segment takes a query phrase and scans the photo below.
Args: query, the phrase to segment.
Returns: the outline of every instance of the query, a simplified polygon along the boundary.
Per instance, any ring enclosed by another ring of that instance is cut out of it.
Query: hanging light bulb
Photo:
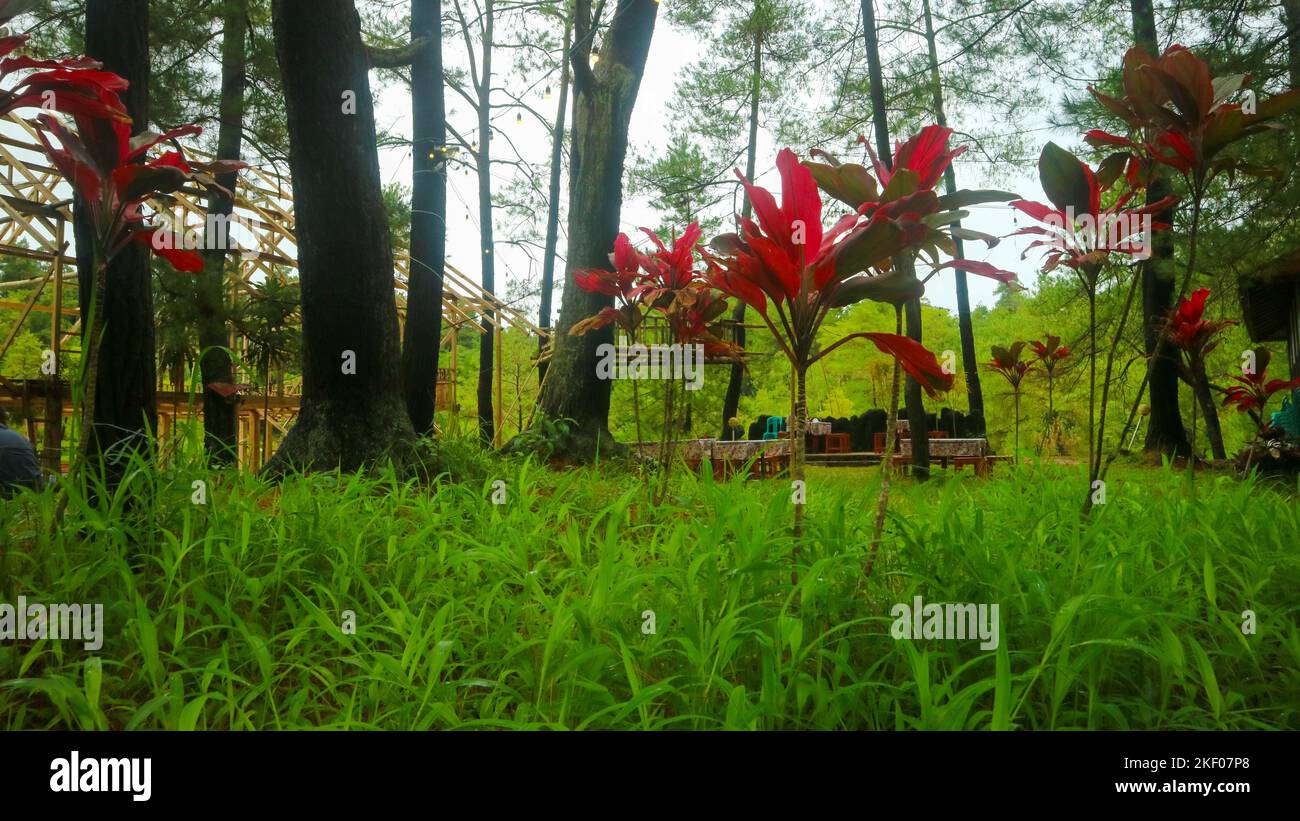
[[[547,85],[544,90],[543,97],[544,101],[549,101],[553,98],[551,86]]]
[[[516,117],[516,124],[518,125],[522,125],[523,120],[522,118],[522,114],[523,113],[519,112]]]
[[[595,65],[599,63],[600,57],[599,53],[593,52],[591,56],[591,65],[595,66]]]

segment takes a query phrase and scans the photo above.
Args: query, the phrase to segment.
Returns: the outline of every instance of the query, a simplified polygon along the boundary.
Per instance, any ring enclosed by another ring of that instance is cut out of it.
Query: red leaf
[[[945,392],[951,389],[954,379],[954,375],[944,373],[933,353],[918,342],[906,336],[884,333],[867,333],[866,335],[881,351],[894,357],[905,371],[920,383],[930,397],[937,398],[940,392]]]
[[[976,260],[956,259],[934,267],[934,270],[948,267],[990,278],[1003,282],[1016,282],[1018,278],[1014,272],[998,268],[990,263]]]
[[[203,259],[199,254],[182,247],[183,243],[177,235],[172,234],[168,240],[155,242],[154,236],[169,233],[167,229],[161,228],[133,232],[131,239],[149,247],[151,252],[167,260],[177,271],[193,273],[201,272],[204,267]]]

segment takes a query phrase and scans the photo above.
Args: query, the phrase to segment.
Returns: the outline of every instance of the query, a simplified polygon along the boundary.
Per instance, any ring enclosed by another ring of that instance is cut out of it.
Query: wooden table
[[[776,475],[788,466],[790,455],[790,439],[778,439],[776,440],[758,440],[714,441],[712,452],[712,461],[715,477],[722,478],[732,475],[751,459],[755,459],[750,468],[750,475],[765,478]]]
[[[964,439],[946,438],[931,438],[929,442],[930,459],[945,468],[952,466],[957,469],[971,464],[978,475],[988,475],[994,462],[998,457],[991,456],[987,440],[983,438],[968,438]],[[910,464],[911,454],[911,438],[902,438],[899,443],[900,452],[895,458],[895,463]]]
[[[716,477],[722,478],[733,474],[754,458],[749,474],[759,477],[772,477],[788,466],[790,452],[789,439],[765,440],[733,440],[698,439],[675,442],[674,454],[695,471],[706,461],[711,464]],[[643,457],[660,459],[660,443],[656,442],[632,443],[633,450]]]

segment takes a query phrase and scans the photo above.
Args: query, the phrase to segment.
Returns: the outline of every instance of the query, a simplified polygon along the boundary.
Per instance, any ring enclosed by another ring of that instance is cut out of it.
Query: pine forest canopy
[[[772,159],[784,144],[807,160],[862,164],[881,184],[890,157],[868,156],[882,132],[895,144],[938,116],[955,127],[951,165],[959,186],[1038,195],[1038,147],[1052,140],[1090,158],[1100,171],[1114,168],[1112,146],[1079,138],[1115,123],[1113,110],[1087,88],[1120,89],[1120,54],[1145,33],[1067,4],[874,4],[870,44],[861,37],[865,6],[756,0],[750,6],[701,1],[536,4],[357,2],[358,58],[369,67],[367,89],[339,88],[338,117],[354,117],[359,93],[374,96],[375,166],[391,245],[406,247],[418,222],[421,253],[445,255],[445,264],[465,273],[452,290],[465,294],[490,281],[499,301],[448,301],[429,319],[420,283],[418,328],[446,316],[461,331],[472,318],[489,337],[497,316],[506,319],[506,346],[468,338],[459,359],[433,363],[405,374],[431,380],[438,364],[451,364],[462,400],[472,396],[475,351],[479,357],[478,409],[485,436],[500,443],[542,412],[584,407],[623,440],[634,435],[627,383],[601,386],[573,405],[563,381],[525,389],[520,374],[538,364],[510,340],[518,332],[558,323],[562,363],[569,328],[590,313],[523,319],[535,313],[543,286],[558,297],[574,279],[565,261],[588,213],[566,213],[583,194],[581,152],[576,141],[584,131],[626,124],[627,145],[589,200],[610,207],[620,229],[647,251],[646,225],[669,242],[699,222],[701,243],[734,227],[753,201],[738,183],[737,175],[782,194]],[[292,151],[275,42],[275,5],[261,0],[219,3],[221,13],[187,13],[195,3],[153,1],[146,31],[152,72],[147,127],[162,132],[189,121],[208,126],[180,139],[248,163],[236,191],[278,187],[275,204],[238,207],[228,239],[255,238],[266,249],[242,266],[245,287],[298,254],[291,228],[262,229],[284,215]],[[1094,450],[1078,410],[1082,373],[1075,371],[1107,350],[1087,337],[1087,307],[1059,270],[1043,273],[1023,214],[1002,197],[963,204],[957,242],[966,241],[965,262],[927,278],[922,343],[935,353],[983,363],[988,344],[1058,333],[1081,356],[1065,364],[1060,377],[1060,446],[1076,452]],[[1270,179],[1245,176],[1278,141],[1272,133],[1237,154],[1231,198],[1206,196],[1200,221],[1198,277],[1214,288],[1209,310],[1236,314],[1232,298],[1240,278],[1286,254],[1287,209],[1266,192]],[[1226,24],[1218,10],[1189,4],[1155,6],[1162,42],[1182,42],[1206,57],[1216,76],[1251,75],[1246,84],[1225,91],[1224,103],[1258,93],[1263,99],[1289,86],[1285,11],[1246,10],[1227,49],[1215,27]],[[691,403],[699,434],[717,408],[747,420],[786,413],[790,380],[752,310],[740,324],[748,326],[747,363],[734,369],[725,403],[715,370]],[[849,417],[888,404],[887,357],[860,349],[816,362],[808,374],[809,415]],[[187,321],[189,284],[162,268],[156,271],[157,357],[166,364],[203,361]],[[84,51],[87,29],[74,23],[95,4],[46,0],[32,5],[29,49],[53,53]],[[1121,318],[1164,316],[1145,286],[1135,308],[1120,289],[1098,282],[1094,327],[1119,325]],[[836,306],[826,319],[844,335],[893,325],[877,308]],[[45,310],[29,310],[28,325],[15,332],[16,375],[35,375],[33,328]],[[1007,434],[1009,396],[990,388],[980,414],[995,440]],[[437,110],[419,115],[421,74],[438,51],[435,69],[444,78]],[[982,365],[961,366],[942,406],[968,410],[968,382]],[[186,208],[191,226],[217,201],[179,190],[167,206]],[[411,207],[412,182],[442,180],[434,211]],[[1232,328],[1209,371],[1224,373],[1232,351],[1250,347],[1242,328]],[[952,278],[970,290],[970,330],[958,333]],[[443,111],[438,130],[412,143],[412,99],[419,118]],[[596,123],[606,91],[625,94],[612,123]],[[517,395],[511,401],[513,421],[493,396],[508,371]],[[222,300],[198,290],[199,316],[220,317]],[[1226,438],[1238,445],[1254,434],[1246,420],[1233,418]],[[16,289],[2,312],[17,319],[31,290]],[[1178,236],[1151,269],[1186,254],[1186,237]],[[585,265],[608,264],[614,243],[593,246]],[[34,280],[20,257],[5,260],[19,282]],[[221,128],[236,111],[241,141],[231,143]],[[1099,32],[1085,43],[1072,36],[1081,19]],[[875,92],[882,88],[887,129],[879,130]],[[550,283],[538,279],[550,258],[559,262]],[[1123,405],[1140,387],[1116,382]],[[238,108],[232,107],[230,77],[240,76]],[[828,211],[847,206],[827,187]],[[434,252],[422,239],[431,230],[441,243]],[[234,50],[222,34],[243,30]],[[1145,21],[1145,5],[1133,4],[1134,21]],[[1233,219],[1252,206],[1262,219]],[[191,238],[207,242],[212,220]],[[394,285],[408,287],[400,261]]]

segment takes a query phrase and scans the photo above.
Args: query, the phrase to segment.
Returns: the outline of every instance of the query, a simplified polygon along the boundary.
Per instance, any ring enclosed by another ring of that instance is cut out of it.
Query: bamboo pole
[[[51,320],[51,349],[53,357],[53,368],[45,396],[45,424],[43,446],[44,461],[47,472],[54,474],[61,473],[61,458],[63,434],[63,400],[61,386],[60,364],[62,304],[63,292],[62,281],[63,253],[55,257],[53,264],[54,287]],[[59,219],[57,242],[61,249],[64,245],[66,221]]]
[[[503,372],[501,326],[499,317],[494,317],[493,333],[494,359],[494,385],[495,395],[493,405],[494,427],[493,446],[497,448],[501,447],[501,426],[504,416],[502,405],[502,376]]]
[[[451,366],[450,395],[450,410],[451,428],[455,436],[460,436],[460,421],[457,386],[458,364],[458,328],[453,327],[451,338]]]

